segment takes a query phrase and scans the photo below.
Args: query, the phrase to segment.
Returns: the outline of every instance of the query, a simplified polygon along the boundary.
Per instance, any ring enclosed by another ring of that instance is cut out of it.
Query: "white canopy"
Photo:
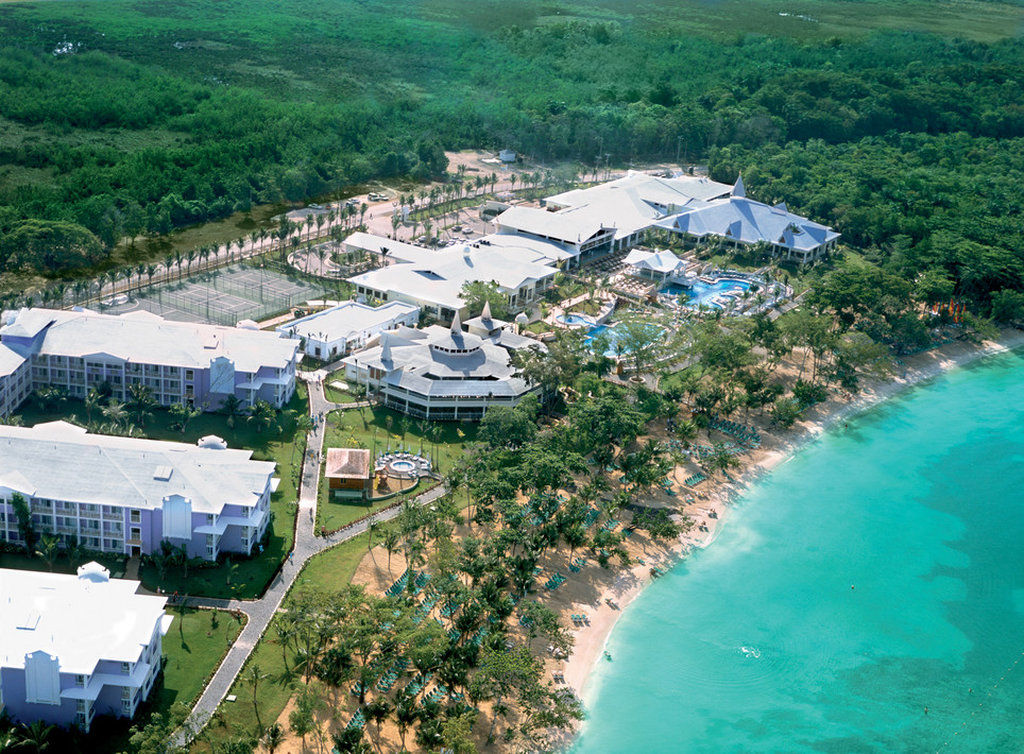
[[[642,270],[647,270],[664,275],[672,274],[684,266],[684,262],[670,251],[662,251],[656,252],[640,249],[634,249],[624,258],[624,263]]]

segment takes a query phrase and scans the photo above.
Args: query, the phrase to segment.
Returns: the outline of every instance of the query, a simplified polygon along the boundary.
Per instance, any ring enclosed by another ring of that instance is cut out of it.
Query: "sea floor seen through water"
[[[601,661],[585,689],[588,717],[573,750],[579,754],[614,752],[1024,752],[1024,443],[1024,352],[990,358],[939,378],[875,408],[815,440],[737,502],[717,540],[652,584],[626,611],[608,640],[611,662]]]

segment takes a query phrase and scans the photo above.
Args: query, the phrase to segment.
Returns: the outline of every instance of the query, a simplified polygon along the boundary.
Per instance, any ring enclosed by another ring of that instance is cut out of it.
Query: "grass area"
[[[476,440],[477,424],[431,423],[415,421],[397,412],[381,407],[365,408],[331,412],[328,417],[324,448],[337,447],[355,447],[371,449],[375,455],[400,446],[429,455],[435,459],[435,469],[444,474],[464,452],[466,444]],[[365,515],[395,502],[398,496],[369,505],[359,501],[334,501],[329,499],[326,484],[322,484],[319,492],[320,500],[317,511],[317,529],[336,530]],[[433,483],[429,480],[423,480],[410,494],[422,494]],[[432,427],[438,427],[439,434],[436,445],[428,435]],[[402,427],[406,429],[403,438]]]
[[[225,438],[230,447],[252,448],[254,459],[276,462],[280,486],[271,499],[272,522],[269,529],[270,534],[263,553],[255,557],[222,562],[213,567],[190,568],[187,574],[178,568],[168,568],[162,579],[154,566],[146,564],[140,569],[140,577],[146,587],[154,590],[158,585],[169,593],[177,592],[199,596],[250,599],[259,597],[294,544],[296,505],[301,464],[305,449],[305,433],[296,429],[296,417],[306,413],[308,404],[305,386],[300,383],[295,396],[280,417],[281,430],[275,433],[262,430],[240,418],[231,423],[226,416],[212,413],[202,414],[191,422],[184,433],[171,427],[172,419],[168,411],[156,410],[143,429],[147,438],[194,443],[201,437],[212,434]],[[29,403],[19,412],[26,425],[59,419],[82,420],[87,418],[83,402],[69,400],[57,409],[44,410]]]
[[[325,383],[324,387],[325,395],[328,400],[337,403],[352,403],[356,402],[356,398],[351,392],[336,385],[346,385],[345,380],[338,380],[333,383]]]
[[[89,750],[98,754],[127,751],[130,725],[142,725],[152,713],[166,714],[176,702],[190,706],[194,703],[244,625],[245,618],[222,610],[190,610],[184,613],[180,608],[168,608],[168,613],[175,617],[170,631],[163,639],[163,676],[154,688],[146,705],[142,707],[133,722],[103,718],[97,718],[91,733]]]
[[[248,664],[256,663],[268,677],[258,689],[260,716],[264,726],[275,720],[284,709],[301,679],[293,675],[286,667],[281,645],[277,638],[275,626],[280,619],[279,613],[272,621],[250,658]],[[363,534],[309,559],[291,591],[308,588],[339,588],[349,583],[367,549],[368,535]],[[238,697],[236,702],[222,704],[218,712],[219,723],[211,727],[209,736],[218,743],[255,730],[256,722],[252,688],[242,680],[237,680],[230,692]],[[205,745],[196,745],[195,750],[210,751]],[[288,657],[288,669],[294,665],[295,657]]]

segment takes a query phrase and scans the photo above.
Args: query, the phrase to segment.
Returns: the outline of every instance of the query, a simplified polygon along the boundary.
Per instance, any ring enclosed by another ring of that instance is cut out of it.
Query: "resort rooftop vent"
[[[98,563],[93,561],[80,566],[77,570],[77,575],[79,579],[95,582],[107,582],[110,578],[110,571]]]
[[[170,466],[162,465],[156,468],[154,472],[153,478],[158,481],[169,481],[173,473],[173,469]]]

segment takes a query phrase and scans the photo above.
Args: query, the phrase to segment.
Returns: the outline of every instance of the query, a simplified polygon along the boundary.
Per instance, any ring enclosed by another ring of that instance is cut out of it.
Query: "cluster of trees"
[[[6,46],[0,53],[0,113],[14,128],[0,145],[0,161],[16,168],[0,179],[0,235],[15,234],[11,251],[0,250],[0,266],[68,272],[124,238],[165,231],[267,202],[302,200],[376,177],[406,175],[418,179],[442,177],[447,167],[443,147],[509,146],[545,158],[572,159],[591,168],[640,159],[702,159],[710,153],[722,176],[774,161],[750,186],[753,193],[796,200],[796,205],[831,221],[855,243],[880,245],[897,232],[919,242],[922,225],[971,224],[980,204],[987,220],[972,228],[949,228],[949,246],[1000,232],[1020,210],[1016,178],[1002,170],[1021,151],[1009,141],[1024,137],[1024,121],[1015,84],[1024,68],[1024,52],[1016,41],[985,44],[914,34],[881,33],[865,38],[808,43],[758,36],[725,39],[685,33],[671,6],[638,9],[631,24],[583,18],[547,24],[525,7],[503,14],[508,25],[466,23],[465,15],[404,11],[385,24],[386,7],[320,8],[316,23],[298,7],[269,8],[248,3],[214,13],[204,0],[192,0],[182,8],[196,28],[152,27],[152,17],[129,4],[72,20],[60,6],[11,8],[0,21]],[[59,255],[40,259],[37,241],[56,237]],[[70,33],[79,41],[75,54],[50,54]],[[1007,177],[977,194],[973,186],[982,174]],[[914,153],[923,153],[923,170],[904,163]],[[260,28],[252,38],[238,39],[237,28]],[[938,189],[944,200],[933,203],[928,192]],[[181,34],[205,41],[182,44]]]
[[[850,297],[867,300],[879,294],[876,284],[896,297],[912,297],[923,305],[949,304],[952,298],[969,303],[975,313],[1008,321],[1021,318],[1020,304],[1024,281],[1024,205],[1015,187],[1024,179],[1024,139],[976,138],[966,133],[947,134],[893,134],[833,146],[819,140],[749,149],[732,146],[712,151],[710,166],[714,179],[734,179],[741,171],[751,194],[768,201],[785,200],[791,209],[836,226],[846,241],[860,249],[864,264],[877,267],[870,281],[855,282],[848,271],[841,276]]]

